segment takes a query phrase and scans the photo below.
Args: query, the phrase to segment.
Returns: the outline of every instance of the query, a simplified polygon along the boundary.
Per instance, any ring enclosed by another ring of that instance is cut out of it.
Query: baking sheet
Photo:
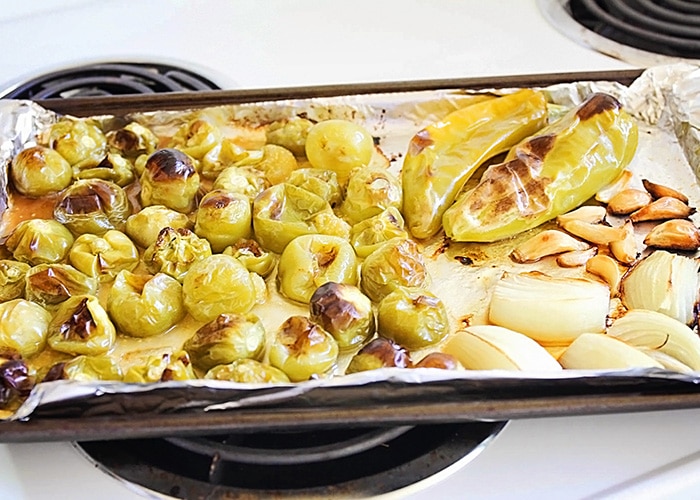
[[[286,426],[386,423],[419,419],[422,405],[424,418],[442,421],[460,419],[514,418],[528,416],[700,406],[697,376],[654,370],[632,370],[624,372],[584,372],[566,371],[555,374],[496,372],[448,372],[428,369],[410,370],[385,369],[279,387],[251,387],[204,380],[138,385],[60,381],[40,384],[10,422],[0,423],[0,440],[32,440],[97,436],[119,438],[113,417],[143,415],[141,422],[123,427],[131,437],[157,432],[182,433],[214,430],[215,413],[223,415],[227,426],[243,425],[251,415],[259,415],[256,429],[277,425],[271,415],[292,415]],[[698,168],[698,130],[700,70],[687,64],[648,69],[628,87],[607,76],[605,80],[575,78],[545,86],[552,102],[566,106],[577,104],[589,92],[601,90],[615,95],[640,122],[640,148],[631,168],[659,182],[674,186],[688,194],[694,207],[700,205],[700,189],[695,176]],[[278,119],[298,113],[301,108],[316,118],[347,117],[362,119],[390,158],[394,159],[393,168],[400,168],[400,158],[410,137],[420,128],[459,106],[473,92],[508,92],[520,86],[517,79],[506,79],[507,85],[495,78],[492,85],[471,92],[457,86],[419,90],[415,86],[387,88],[385,92],[363,92],[333,97],[313,97],[219,106],[211,112],[227,119],[264,120]],[[7,161],[21,145],[33,140],[32,130],[39,130],[55,118],[55,114],[33,103],[0,100],[0,116],[14,116],[2,122],[1,160]],[[454,254],[442,253],[428,265],[435,287],[459,290],[464,282],[474,282],[474,272],[486,273],[479,282],[491,283],[498,275],[490,268],[445,266],[438,260],[454,258]],[[448,307],[455,321],[464,309],[485,310],[489,287],[485,286],[470,299],[476,302],[468,306],[455,295]],[[191,116],[189,111],[162,112],[160,107],[158,112],[133,114],[139,119],[156,121],[165,128]],[[145,417],[172,415],[173,426],[154,427],[158,421]],[[278,316],[266,315],[271,327],[280,324]],[[80,421],[83,432],[65,423]],[[464,246],[456,245],[450,252],[464,251]],[[71,436],[59,429],[74,429]],[[514,265],[504,258],[501,265]]]

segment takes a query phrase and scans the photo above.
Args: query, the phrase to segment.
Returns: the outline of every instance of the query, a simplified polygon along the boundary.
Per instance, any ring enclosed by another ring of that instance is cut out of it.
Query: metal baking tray
[[[90,394],[39,406],[28,419],[0,422],[0,442],[91,440],[283,430],[305,430],[324,427],[353,426],[386,426],[478,421],[496,421],[523,418],[662,410],[700,407],[700,385],[670,376],[655,377],[653,372],[609,376],[552,378],[509,376],[463,380],[439,379],[411,383],[393,378],[355,385],[319,386],[300,394],[287,392],[274,387],[259,390],[270,401],[263,405],[249,405],[244,397],[238,405],[230,403],[240,396],[236,393],[204,387],[184,387],[171,383],[163,383],[148,391],[123,393],[109,391],[109,383],[98,395]],[[95,97],[37,101],[40,106],[58,113],[76,116],[123,115],[135,112],[178,110],[233,104],[277,101],[293,99],[427,91],[445,89],[470,90],[541,86],[584,81],[610,81],[629,85],[642,74],[641,70],[586,72],[364,84],[160,94],[141,96]]]

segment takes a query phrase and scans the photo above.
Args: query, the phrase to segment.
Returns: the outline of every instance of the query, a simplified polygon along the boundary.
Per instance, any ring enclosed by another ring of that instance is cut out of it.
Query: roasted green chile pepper
[[[466,182],[480,165],[489,158],[506,151],[523,139],[536,132],[546,124],[547,109],[544,95],[538,91],[523,89],[513,94],[473,104],[451,113],[441,121],[430,125],[416,134],[409,144],[402,171],[403,198],[404,202],[403,211],[408,230],[415,238],[424,239],[435,235],[441,228],[443,214],[454,201]]]
[[[489,167],[475,188],[461,196],[444,214],[443,223],[447,236],[453,240],[486,242],[504,239],[537,226],[580,205],[617,177],[632,159],[637,149],[638,133],[636,122],[613,96],[597,92],[536,135],[520,143],[511,150],[503,163]]]

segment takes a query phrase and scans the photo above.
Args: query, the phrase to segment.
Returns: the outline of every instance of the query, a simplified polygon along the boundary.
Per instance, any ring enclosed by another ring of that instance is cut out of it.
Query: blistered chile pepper
[[[210,242],[211,247],[214,252],[220,252],[240,239],[246,239],[252,237],[252,219],[251,202],[248,197],[237,193],[231,193],[221,190],[212,190],[201,199],[196,215],[194,233]]]
[[[159,234],[155,243],[147,248],[143,255],[143,261],[150,272],[154,274],[160,272],[167,274],[181,282],[192,265],[212,255],[211,246],[207,240],[199,237],[189,229],[174,229],[166,226]]]
[[[266,249],[276,253],[281,253],[290,241],[298,236],[313,234],[323,234],[348,238],[350,226],[334,214],[332,209],[328,203],[318,196],[306,190],[289,184],[283,183],[267,189],[256,198],[253,205],[253,226],[256,239]]]
[[[28,197],[37,198],[58,192],[67,187],[72,180],[73,174],[71,165],[57,151],[41,146],[33,146],[20,151],[12,161],[10,171],[12,183],[18,192]]]
[[[70,264],[40,264],[29,269],[25,276],[26,283],[25,298],[46,307],[54,306],[63,302],[74,295],[96,295],[98,287],[97,280],[79,271]]]
[[[55,123],[50,129],[48,138],[49,146],[54,149],[71,164],[75,173],[85,168],[93,167],[100,163],[106,154],[106,137],[97,125],[88,120],[65,118]]]
[[[242,358],[261,359],[265,345],[265,329],[260,318],[253,314],[221,314],[213,320],[207,323],[200,328],[184,343],[183,348],[189,355],[195,367],[206,371],[218,365],[225,365]]]
[[[63,302],[59,307],[49,325],[47,341],[50,347],[57,351],[75,355],[97,355],[104,354],[110,350],[116,340],[116,331],[107,313],[100,304],[96,296],[89,295],[76,295]]]
[[[399,210],[394,207],[390,207],[382,212],[374,216],[364,220],[352,226],[350,234],[350,241],[358,256],[364,258],[370,254],[384,243],[394,238],[408,239],[409,235],[405,228],[404,220]]]
[[[280,293],[284,296],[297,302],[308,303],[315,290],[321,285],[330,281],[341,283],[356,284],[358,279],[357,269],[358,265],[354,250],[347,240],[336,236],[320,235],[303,235],[294,239],[286,247],[279,258],[277,280]]]
[[[253,359],[238,359],[229,364],[219,365],[212,368],[206,372],[204,378],[210,380],[218,380],[242,383],[260,383],[264,384],[289,383],[290,381],[286,374],[281,370],[270,365]]]
[[[170,276],[161,273],[154,275],[135,274],[128,271],[121,271],[116,277],[107,299],[107,311],[120,333],[136,337],[149,337],[163,333],[180,321],[186,314],[182,294],[182,288],[179,282]]]
[[[34,265],[60,262],[66,258],[74,242],[74,238],[70,231],[60,223],[51,219],[28,219],[19,223],[6,241],[6,246],[16,260]]]
[[[190,213],[196,206],[196,198],[200,185],[200,180],[193,161],[191,157],[181,151],[174,149],[160,149],[148,157],[144,166],[144,170],[140,178],[141,188],[141,202],[143,206],[162,205],[182,213]]]
[[[340,212],[352,225],[379,214],[390,207],[400,211],[402,207],[402,189],[399,180],[385,168],[377,166],[370,166],[353,170],[350,175],[345,194],[345,198],[340,208]]]
[[[153,205],[142,209],[142,210],[128,217],[125,228],[126,233],[132,240],[135,243],[142,248],[146,248],[155,243],[161,230],[168,227],[178,230],[191,228],[191,223],[189,217],[185,214],[170,209],[162,205]]]
[[[124,233],[114,230],[109,230],[102,237],[91,234],[85,234],[78,237],[70,251],[69,258],[72,265],[81,272],[102,282],[108,282],[113,280],[118,272],[122,270],[132,270],[139,264],[139,253],[135,246]]]
[[[486,242],[504,239],[537,226],[579,206],[615,179],[630,162],[637,149],[638,133],[636,122],[613,96],[597,92],[537,134],[514,147],[509,153],[504,163],[490,166],[474,189],[464,194],[444,213],[443,224],[447,236],[453,240]]]
[[[381,246],[367,257],[361,265],[361,289],[373,301],[377,303],[399,286],[421,287],[426,283],[428,275],[423,257],[417,244],[412,240],[408,239],[394,238]]]
[[[82,234],[89,233],[102,235],[109,230],[122,230],[132,210],[127,194],[123,189],[113,182],[99,179],[87,179],[76,181],[62,193],[54,209],[54,219],[68,227],[74,234]]]
[[[15,299],[0,304],[0,356],[8,356],[19,355],[23,358],[29,358],[41,352],[45,348],[51,314],[38,304],[22,299]]]
[[[333,337],[321,327],[302,316],[292,316],[281,325],[270,346],[268,353],[271,365],[280,369],[294,382],[304,381],[314,377],[320,377],[329,372],[335,367],[339,351],[337,343]]]
[[[467,181],[482,163],[495,155],[506,151],[523,139],[535,133],[546,124],[547,112],[545,96],[541,92],[525,89],[509,95],[473,104],[453,112],[440,121],[430,125],[417,133],[410,141],[402,169],[403,212],[409,232],[419,240],[434,236],[441,228],[443,215],[453,202]]]

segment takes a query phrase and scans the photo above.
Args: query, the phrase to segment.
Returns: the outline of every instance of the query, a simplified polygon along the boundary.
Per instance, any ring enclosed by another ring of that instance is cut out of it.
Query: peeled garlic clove
[[[520,333],[502,327],[491,325],[475,325],[456,332],[448,341],[442,352],[453,355],[462,365],[465,369],[474,370],[488,370],[493,369],[512,370],[557,371],[562,369],[554,357],[545,349],[532,339]]]
[[[595,333],[586,333],[581,335],[571,343],[569,347],[559,356],[558,361],[565,369],[625,369],[643,367],[663,368],[662,364],[640,350],[616,338],[605,334]]]
[[[693,222],[687,219],[673,219],[664,222],[654,227],[647,235],[644,240],[644,244],[653,247],[670,250],[693,251],[700,248],[700,231]]]
[[[557,223],[561,225],[571,220],[578,220],[591,223],[598,223],[604,220],[606,213],[606,207],[595,205],[585,205],[567,213],[561,215],[556,218]]]
[[[682,193],[670,187],[659,184],[654,183],[644,178],[642,181],[644,187],[651,195],[655,199],[661,198],[666,196],[675,198],[686,204],[689,202],[688,197]]]
[[[572,251],[563,253],[557,256],[556,261],[560,267],[571,268],[585,265],[588,260],[597,254],[598,250],[596,247],[591,247],[586,250]]]
[[[607,334],[617,338],[634,346],[660,351],[676,359],[693,370],[700,370],[700,338],[689,327],[677,320],[659,312],[641,309],[629,310],[623,317],[616,320],[607,330]]]
[[[572,234],[592,243],[602,245],[623,239],[625,235],[624,231],[619,227],[615,227],[587,222],[580,220],[572,219],[559,224],[563,229]]]
[[[700,264],[695,259],[661,250],[656,250],[632,267],[624,277],[620,286],[621,298],[624,305],[629,309],[641,309],[657,311],[673,318],[685,324],[691,324],[694,319],[694,313],[700,281],[698,275]]]
[[[608,203],[607,208],[608,212],[615,215],[627,215],[638,210],[652,202],[652,197],[648,192],[637,189],[628,188],[619,192],[612,197]]]
[[[563,252],[589,249],[590,245],[575,238],[568,234],[558,230],[545,230],[528,239],[513,250],[510,257],[518,263],[534,262],[546,256],[558,254]]]
[[[604,280],[608,285],[612,295],[616,295],[618,291],[622,275],[619,267],[616,261],[608,255],[596,255],[587,261],[586,266],[586,271],[597,276]]]
[[[614,195],[628,186],[632,180],[633,174],[630,170],[624,169],[617,179],[607,186],[596,193],[595,198],[598,202],[607,203]]]
[[[635,262],[639,256],[639,252],[633,223],[628,219],[622,227],[622,229],[624,236],[621,240],[613,241],[609,244],[610,251],[617,260],[624,264],[630,265]]]
[[[559,345],[569,343],[582,333],[590,333],[603,332],[610,304],[610,295],[608,287],[600,282],[579,278],[556,278],[542,274],[526,273],[522,274],[507,274],[497,282],[494,288],[489,308],[489,322],[522,333],[541,343]]]
[[[648,205],[634,212],[630,215],[630,219],[634,222],[638,222],[654,220],[660,220],[680,218],[686,218],[695,212],[694,208],[690,207],[685,203],[673,197],[665,196],[654,201]]]

